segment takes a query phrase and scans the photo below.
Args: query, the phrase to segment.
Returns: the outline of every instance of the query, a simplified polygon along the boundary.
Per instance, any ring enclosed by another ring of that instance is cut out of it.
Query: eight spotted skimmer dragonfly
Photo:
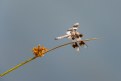
[[[64,39],[62,38],[67,38],[73,40],[71,41],[75,43],[72,44],[72,47],[76,49],[78,52],[79,50],[79,45],[82,46],[86,45],[87,46],[84,41],[81,41],[83,36],[84,35],[80,33],[76,30],[79,28],[79,23],[75,23],[72,27],[68,29],[65,35],[61,36],[55,38],[55,40]]]

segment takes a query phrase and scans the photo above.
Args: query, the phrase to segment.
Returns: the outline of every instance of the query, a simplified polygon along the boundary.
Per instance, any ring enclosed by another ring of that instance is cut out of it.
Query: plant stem
[[[0,73],[0,77],[4,76],[9,73],[24,65],[37,58],[38,57],[33,56],[35,57],[29,58],[29,59],[25,61],[20,63],[12,68],[6,71],[1,74]],[[64,46],[75,43],[73,42],[70,42],[60,45],[48,50],[49,51],[45,52],[45,54],[51,51]],[[88,41],[95,40],[98,38],[92,38],[83,40],[80,41],[86,41],[84,42]],[[79,41],[78,41],[76,42],[81,42]]]
[[[14,70],[15,70],[21,66],[22,66],[31,61],[37,58],[38,57],[32,57],[34,58],[29,58],[29,59],[23,62],[22,62],[10,69],[1,74],[0,73],[0,77],[1,77],[13,71]]]
[[[58,48],[71,44],[75,43],[73,42],[69,42],[64,44],[63,44],[55,47],[51,49],[46,52],[45,53],[49,52]],[[85,42],[93,40],[97,40],[97,38],[88,38],[90,39],[80,40]],[[81,41],[76,41],[79,42]]]

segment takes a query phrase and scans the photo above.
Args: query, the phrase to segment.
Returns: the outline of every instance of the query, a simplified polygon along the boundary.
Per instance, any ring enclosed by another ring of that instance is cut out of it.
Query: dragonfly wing
[[[69,37],[71,35],[65,35],[57,37],[54,39],[57,40]]]
[[[75,43],[72,44],[72,47],[78,51],[80,50],[78,45],[76,41]]]

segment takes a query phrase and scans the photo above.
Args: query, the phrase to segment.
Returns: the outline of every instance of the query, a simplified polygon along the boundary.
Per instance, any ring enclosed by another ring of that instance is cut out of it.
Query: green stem
[[[13,71],[14,70],[15,70],[21,66],[22,66],[31,61],[37,58],[38,57],[32,57],[34,58],[29,58],[29,59],[19,64],[8,70],[1,74],[0,73],[0,77],[1,77]]]
[[[37,58],[38,57],[32,57],[34,58],[29,58],[29,59],[23,62],[22,62],[19,64],[10,69],[6,71],[1,74],[0,73],[0,77],[4,76],[9,73],[24,65]],[[51,51],[64,46],[75,43],[73,42],[68,42],[70,43],[66,43],[58,46],[51,49],[46,52],[45,53],[45,54]],[[96,40],[98,38],[91,38],[89,39],[81,40],[86,42],[87,41]],[[79,40],[78,42],[80,42]]]

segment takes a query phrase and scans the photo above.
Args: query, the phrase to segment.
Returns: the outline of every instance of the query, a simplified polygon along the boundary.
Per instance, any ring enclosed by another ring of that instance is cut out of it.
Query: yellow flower
[[[38,45],[38,46],[33,48],[32,50],[33,54],[37,57],[43,57],[44,55],[48,50],[48,49],[43,46]]]

